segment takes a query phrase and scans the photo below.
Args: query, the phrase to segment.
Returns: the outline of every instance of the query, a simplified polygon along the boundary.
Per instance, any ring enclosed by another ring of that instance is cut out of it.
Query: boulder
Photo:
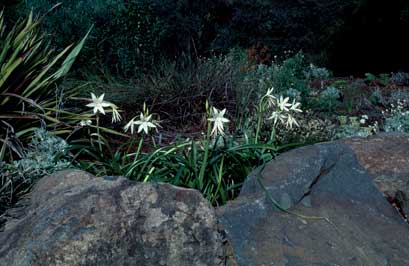
[[[6,224],[4,232],[0,232],[0,266],[89,265],[107,266],[138,265],[204,265],[223,265],[222,241],[217,229],[217,222],[213,207],[195,190],[179,188],[166,184],[133,182],[121,177],[111,177],[97,178],[82,171],[68,170],[43,178],[39,181],[30,195],[30,203],[25,214],[21,219],[10,221]]]
[[[356,138],[307,146],[284,153],[266,165],[265,169],[258,169],[247,179],[238,198],[217,210],[220,224],[233,250],[238,265],[305,266],[359,266],[363,265],[378,266],[400,266],[409,265],[409,227],[400,212],[401,208],[394,208],[385,197],[395,197],[396,193],[406,195],[409,176],[409,136],[388,134],[365,139]],[[263,187],[269,192],[267,196]]]
[[[361,166],[364,167],[373,179],[376,185],[389,201],[398,207],[406,219],[409,214],[409,135],[398,133],[388,133],[366,139],[358,138],[350,138],[343,141],[352,148]]]

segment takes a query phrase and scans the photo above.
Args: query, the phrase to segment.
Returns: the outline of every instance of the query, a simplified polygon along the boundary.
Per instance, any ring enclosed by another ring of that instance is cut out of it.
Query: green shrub
[[[402,100],[398,100],[396,104],[391,104],[391,108],[384,113],[385,118],[384,125],[384,131],[387,132],[400,132],[409,133],[409,113],[408,109],[407,102]]]
[[[335,138],[360,137],[367,137],[374,134],[379,131],[377,121],[372,125],[368,125],[368,116],[364,115],[360,117],[353,116],[349,117],[345,116],[338,116],[339,125],[336,129],[335,134]]]
[[[247,99],[247,101],[239,100],[237,103],[240,108],[254,104],[257,100],[267,89],[274,88],[274,93],[284,95],[297,99],[304,103],[309,93],[308,80],[305,75],[307,69],[307,65],[305,61],[305,55],[301,52],[296,53],[298,54],[292,55],[286,54],[283,60],[276,59],[270,66],[264,65],[259,65],[254,69],[248,69],[243,76],[244,77],[237,90],[240,94],[242,99]],[[246,67],[244,64],[242,68]]]
[[[319,105],[320,105],[322,109],[330,111],[330,112],[335,110],[335,109],[339,104],[339,99],[341,96],[341,92],[335,87],[332,86],[328,87],[320,93],[319,98]]]
[[[307,110],[301,115],[297,117],[299,123],[299,127],[290,130],[284,127],[280,127],[277,131],[277,141],[282,145],[297,143],[304,145],[321,142],[328,141],[334,138],[335,133],[337,125],[333,123],[330,119],[326,118],[321,118],[317,116],[317,113]]]
[[[307,71],[304,72],[305,76],[308,80],[323,80],[328,79],[332,76],[331,75],[330,71],[325,68],[321,67],[318,67],[311,63]]]
[[[278,62],[273,62],[271,68],[272,74],[271,78],[273,87],[282,92],[286,91],[291,88],[301,92],[302,96],[308,95],[308,85],[305,73],[307,69],[307,65],[305,61],[305,57],[302,52],[298,52],[298,53],[285,59],[282,63]]]
[[[386,104],[386,100],[384,96],[379,88],[376,88],[371,94],[368,99],[370,103],[372,103],[374,105],[378,105],[382,106]]]
[[[0,161],[1,170],[0,175],[0,215],[13,204],[22,196],[27,193],[35,182],[38,179],[53,172],[71,167],[70,159],[68,155],[69,146],[63,139],[53,136],[44,129],[37,129],[28,147],[24,149],[24,153],[22,158],[8,163]]]

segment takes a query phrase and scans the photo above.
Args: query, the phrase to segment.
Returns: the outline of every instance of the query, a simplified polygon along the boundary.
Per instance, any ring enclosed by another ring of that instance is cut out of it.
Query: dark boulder
[[[317,266],[356,266],[360,265],[383,266],[400,266],[409,265],[409,227],[400,213],[387,200],[384,193],[393,193],[407,189],[408,177],[409,139],[407,135],[383,135],[367,139],[360,138],[314,145],[296,149],[281,155],[275,160],[270,162],[261,173],[260,179],[272,198],[284,209],[289,209],[290,213],[279,210],[269,199],[257,180],[258,170],[253,173],[244,185],[240,197],[218,210],[219,219],[234,252],[238,265]]]
[[[179,188],[164,184],[132,182],[120,177],[95,178],[83,171],[63,171],[44,178],[38,182],[30,196],[31,202],[27,208],[27,212],[21,219],[7,222],[4,232],[0,232],[0,266],[90,265],[107,266],[116,265],[120,266],[124,265],[204,265],[221,265],[223,257],[222,242],[217,230],[217,223],[213,208],[197,191]]]

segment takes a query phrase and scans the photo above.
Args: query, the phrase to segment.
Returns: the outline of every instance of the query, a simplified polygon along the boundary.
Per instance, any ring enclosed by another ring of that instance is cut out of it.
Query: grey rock
[[[137,265],[221,265],[223,261],[222,241],[217,229],[217,222],[213,208],[197,191],[179,188],[164,184],[132,182],[120,177],[97,178],[84,172],[71,170],[62,172],[43,178],[38,182],[30,196],[30,204],[23,218],[6,223],[5,231],[0,233],[0,266],[91,265],[106,266]]]
[[[262,171],[256,169],[246,181],[238,198],[217,210],[220,223],[233,250],[238,265],[248,266],[257,265],[286,266],[398,266],[409,265],[409,227],[400,213],[385,198],[386,194],[405,190],[408,178],[407,174],[409,155],[409,139],[407,135],[384,135],[366,139],[358,138],[303,147],[283,154],[266,165]],[[261,181],[275,202],[292,202],[291,213],[278,210],[268,198],[256,178],[260,172]]]
[[[383,193],[387,199],[400,207],[405,216],[409,215],[409,135],[400,133],[386,133],[366,139],[354,138],[347,139],[343,142],[353,149],[361,165],[370,174],[379,190]]]

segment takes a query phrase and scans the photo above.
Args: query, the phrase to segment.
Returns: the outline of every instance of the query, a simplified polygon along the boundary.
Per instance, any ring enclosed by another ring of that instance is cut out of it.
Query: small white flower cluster
[[[366,124],[368,119],[369,119],[367,115],[362,115],[360,120],[360,124],[365,125]]]
[[[262,97],[267,100],[269,108],[273,108],[273,111],[270,117],[268,117],[269,120],[273,120],[274,126],[279,122],[287,127],[291,129],[295,124],[298,128],[299,125],[297,121],[294,117],[294,113],[300,113],[303,111],[299,107],[301,104],[294,99],[290,104],[289,97],[285,97],[281,96],[279,98],[273,95],[273,88],[267,90],[266,94]]]

